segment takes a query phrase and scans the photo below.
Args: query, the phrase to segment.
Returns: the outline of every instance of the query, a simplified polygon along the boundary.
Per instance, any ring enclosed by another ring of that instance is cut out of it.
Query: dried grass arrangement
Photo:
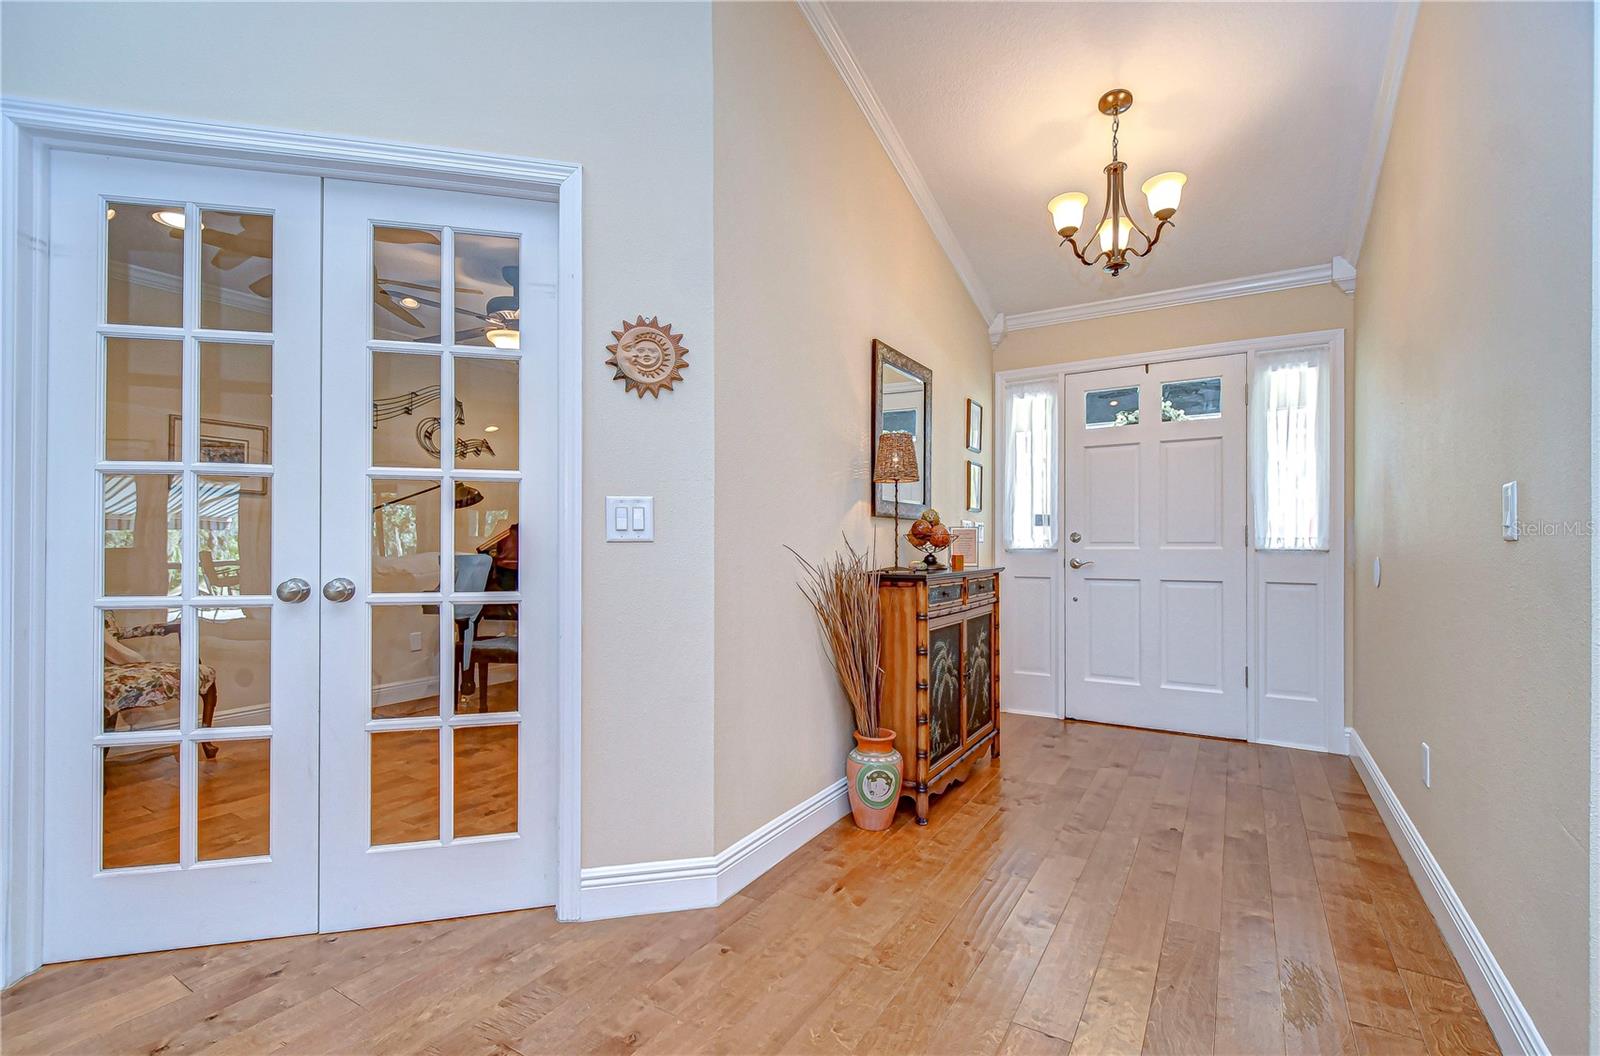
[[[787,546],[805,572],[798,585],[817,616],[820,634],[851,708],[857,733],[867,737],[878,737],[882,671],[880,664],[878,574],[870,569],[867,555],[855,551],[845,539],[845,554],[836,554],[815,565]]]

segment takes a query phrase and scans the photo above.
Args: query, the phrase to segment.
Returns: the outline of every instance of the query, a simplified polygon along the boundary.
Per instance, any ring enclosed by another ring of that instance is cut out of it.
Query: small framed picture
[[[968,450],[975,453],[981,452],[983,407],[974,400],[969,398],[966,401],[967,445]]]
[[[966,508],[968,512],[980,512],[982,508],[983,476],[983,468],[979,463],[967,460],[967,471]]]

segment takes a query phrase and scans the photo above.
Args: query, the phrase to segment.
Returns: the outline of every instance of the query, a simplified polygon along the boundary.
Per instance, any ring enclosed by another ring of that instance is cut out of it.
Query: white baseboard
[[[711,907],[722,903],[849,812],[846,779],[840,779],[713,856],[587,868],[582,870],[580,885],[580,919],[589,920]]]
[[[1008,714],[1029,716],[1059,720],[1060,716],[1052,712],[1012,708],[1002,706],[1000,710],[1002,714]]]
[[[1355,729],[1347,729],[1351,758],[1366,785],[1477,1000],[1503,1052],[1524,1053],[1530,1056],[1549,1056],[1550,1052],[1534,1023],[1442,869]]]

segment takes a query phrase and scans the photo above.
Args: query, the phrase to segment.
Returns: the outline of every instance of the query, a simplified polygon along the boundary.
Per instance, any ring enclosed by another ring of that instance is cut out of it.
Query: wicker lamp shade
[[[896,483],[915,482],[919,480],[919,468],[912,434],[904,431],[884,431],[879,435],[873,479],[877,483]]]

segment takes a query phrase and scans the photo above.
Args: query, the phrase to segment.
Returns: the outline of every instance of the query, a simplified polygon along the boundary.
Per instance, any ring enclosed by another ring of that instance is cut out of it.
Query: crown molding
[[[798,0],[798,6],[870,125],[981,315],[993,327],[996,313],[989,293],[963,249],[905,144],[850,49],[826,5],[820,0]]]
[[[1329,283],[1334,280],[1334,266],[1332,262],[1236,279],[1195,285],[1007,316],[1005,320],[1006,332],[1050,326],[1089,319]],[[1352,289],[1356,280],[1353,266],[1347,276]]]
[[[1416,0],[1397,5],[1373,116],[1373,122],[1361,171],[1355,207],[1346,236],[1344,257],[1352,266],[1358,264],[1366,230],[1373,206],[1401,87],[1412,36],[1420,6]]]

